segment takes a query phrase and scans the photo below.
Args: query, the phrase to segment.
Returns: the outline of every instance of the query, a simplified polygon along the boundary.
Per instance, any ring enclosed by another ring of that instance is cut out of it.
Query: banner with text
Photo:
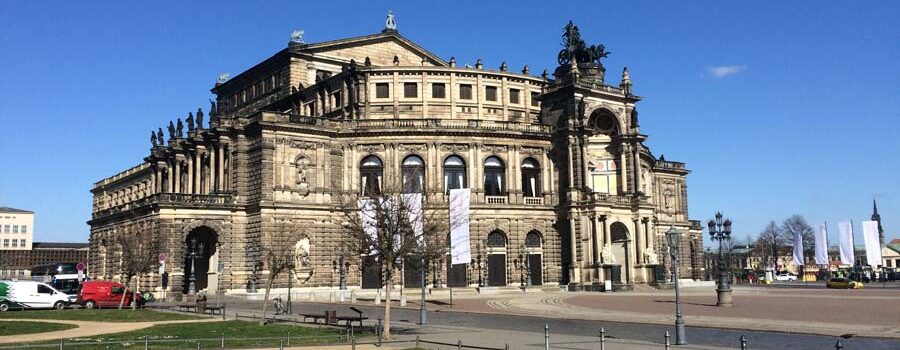
[[[463,189],[450,189],[450,205],[449,210],[451,250],[451,265],[471,263],[471,251],[469,225],[469,217],[470,189],[467,188]]]

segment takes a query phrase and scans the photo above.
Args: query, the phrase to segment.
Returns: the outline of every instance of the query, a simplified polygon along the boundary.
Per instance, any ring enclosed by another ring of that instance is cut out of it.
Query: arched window
[[[539,197],[541,192],[540,183],[540,168],[539,163],[532,158],[526,158],[522,164],[521,174],[522,172],[522,187],[525,197]]]
[[[488,234],[487,240],[487,247],[492,248],[502,248],[506,247],[506,236],[501,232],[496,230]]]
[[[505,168],[501,159],[492,155],[486,159],[484,163],[484,184],[485,194],[488,196],[500,196],[505,195],[505,185],[504,181],[505,173]]]
[[[410,155],[403,160],[402,167],[402,180],[403,186],[402,188],[404,193],[419,193],[423,192],[424,186],[424,162],[421,157],[414,155]]]
[[[444,182],[445,192],[449,192],[450,189],[459,189],[466,188],[466,168],[464,160],[460,157],[456,155],[451,155],[444,160]]]
[[[381,193],[383,172],[383,165],[381,160],[377,156],[371,155],[363,159],[360,166],[360,175],[361,193],[362,195],[371,197],[379,195]]]
[[[541,248],[542,246],[542,240],[541,236],[538,232],[534,231],[530,231],[526,236],[525,245],[528,248]]]

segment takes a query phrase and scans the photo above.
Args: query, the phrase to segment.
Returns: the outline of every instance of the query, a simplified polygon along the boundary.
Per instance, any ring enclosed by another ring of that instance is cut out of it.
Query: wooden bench
[[[302,313],[298,315],[302,317],[303,317],[303,322],[307,322],[307,319],[312,319],[314,324],[318,323],[319,318],[320,319],[325,320],[327,316],[323,313],[324,314],[310,314]]]
[[[350,309],[358,314],[357,316],[341,316],[337,317],[338,322],[344,321],[347,328],[350,328],[353,322],[357,322],[360,328],[362,325],[362,321],[368,319],[367,317],[363,317],[363,311],[360,310],[354,307],[350,307]]]
[[[208,311],[211,315],[221,314],[224,312],[225,306],[223,305],[221,306],[206,306],[203,311],[204,313]]]
[[[195,304],[177,304],[175,307],[180,311],[189,311],[193,310],[196,311],[197,307],[197,305]]]

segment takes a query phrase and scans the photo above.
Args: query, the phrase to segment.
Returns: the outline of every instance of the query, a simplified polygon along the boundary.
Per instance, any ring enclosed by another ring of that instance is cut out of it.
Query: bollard
[[[458,339],[457,346],[457,350],[461,350],[462,348],[462,344],[461,340]]]
[[[668,350],[670,349],[670,335],[668,331],[666,331],[664,337],[665,337],[665,341],[664,346],[665,344],[665,349]]]
[[[284,338],[282,338],[280,339],[279,350],[284,350]]]
[[[740,345],[741,343],[740,349],[742,350],[746,350],[747,341],[744,335],[741,335],[740,340]]]
[[[200,342],[197,342],[197,348],[196,348],[197,350],[201,350],[201,346]]]
[[[839,340],[838,340],[835,345],[835,349],[837,350],[841,350],[843,349],[843,345],[841,341]]]
[[[544,349],[547,350],[549,350],[549,325],[547,324],[545,324],[544,334],[545,338],[544,346],[545,345]]]
[[[291,339],[290,332],[288,332],[287,339],[287,346],[290,347],[291,345]]]
[[[605,350],[605,328],[601,327],[600,334],[600,350]]]
[[[355,337],[351,337],[351,350],[355,350],[356,348],[356,339]]]
[[[60,350],[64,350],[64,339],[60,339],[59,348]]]
[[[418,348],[420,347],[420,337],[421,336],[417,335],[415,341],[415,347]]]
[[[144,350],[148,350],[149,346],[148,335],[145,335],[144,338]]]
[[[221,337],[221,343],[220,347],[221,349],[225,349],[225,338],[224,333]]]
[[[381,347],[382,337],[382,328],[381,323],[382,319],[378,317],[376,326],[377,342],[377,346]]]

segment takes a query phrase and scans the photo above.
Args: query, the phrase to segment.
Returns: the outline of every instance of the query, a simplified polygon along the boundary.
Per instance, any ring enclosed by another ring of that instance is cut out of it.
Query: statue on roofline
[[[197,123],[196,128],[199,129],[203,129],[203,123],[204,115],[202,109],[203,108],[198,108],[198,110],[196,114],[196,121]]]
[[[188,129],[189,132],[194,130],[194,117],[192,112],[189,112],[189,115],[186,120]]]
[[[210,105],[210,116],[213,116],[218,114],[217,106],[215,101],[211,99],[209,99]]]
[[[601,59],[606,57],[611,53],[605,50],[604,44],[587,46],[581,38],[579,28],[570,20],[568,24],[564,27],[565,31],[563,35],[563,45],[564,49],[559,52],[558,57],[558,61],[560,65],[569,65],[573,60],[579,63],[596,63],[602,67]]]
[[[176,136],[176,129],[174,123],[170,120],[168,127],[169,136],[170,140],[175,138]]]
[[[157,147],[157,139],[156,132],[152,130],[151,131],[151,140],[150,138],[153,148]]]
[[[161,147],[162,146],[165,144],[164,136],[162,128],[158,128],[157,136],[158,140],[157,144],[158,143]]]
[[[176,136],[179,138],[183,137],[183,133],[184,125],[180,117],[177,121],[176,132]]]

